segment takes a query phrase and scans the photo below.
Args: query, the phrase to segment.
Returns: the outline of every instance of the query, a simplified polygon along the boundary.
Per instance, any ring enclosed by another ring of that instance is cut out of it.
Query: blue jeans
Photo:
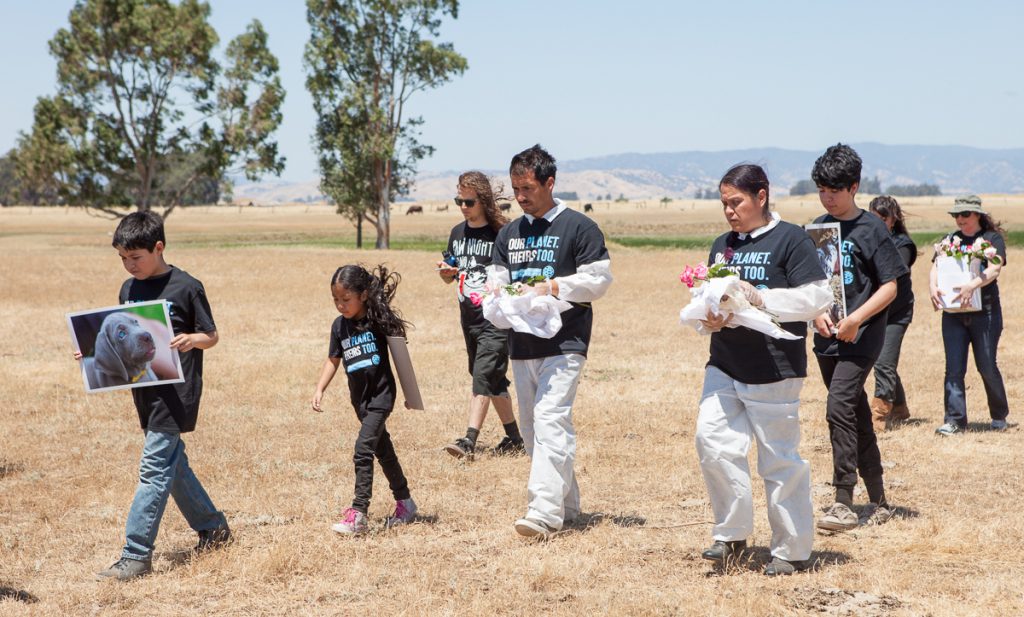
[[[169,496],[173,498],[191,528],[196,531],[212,530],[226,525],[225,516],[217,510],[190,467],[180,434],[147,430],[140,464],[139,481],[126,523],[126,543],[121,557],[139,560],[151,559],[161,519]]]
[[[1009,413],[1007,396],[1002,376],[997,365],[996,355],[1003,324],[1000,305],[996,302],[991,308],[973,313],[943,313],[942,318],[942,332],[946,358],[944,397],[945,413],[943,422],[955,424],[963,428],[967,426],[967,413],[965,387],[968,347],[973,346],[975,365],[982,378],[988,402],[990,417],[994,420],[1005,420]]]

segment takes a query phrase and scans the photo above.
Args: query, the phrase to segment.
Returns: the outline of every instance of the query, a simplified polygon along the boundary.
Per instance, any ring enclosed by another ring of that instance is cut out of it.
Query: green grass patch
[[[910,233],[911,237],[919,250],[926,250],[934,244],[940,241],[951,230],[943,231],[917,231]],[[1006,232],[1006,243],[1008,247],[1020,247],[1024,246],[1024,230],[1015,230]]]
[[[355,239],[350,236],[323,236],[300,234],[258,234],[250,236],[213,237],[200,237],[186,240],[176,239],[175,245],[193,248],[220,248],[225,249],[267,247],[299,247],[356,249]],[[446,241],[435,237],[411,237],[407,238],[391,238],[391,250],[441,252],[446,246]],[[376,236],[364,237],[362,250],[374,250]]]
[[[716,236],[614,236],[608,238],[609,243],[632,248],[651,248],[680,250],[709,249]]]

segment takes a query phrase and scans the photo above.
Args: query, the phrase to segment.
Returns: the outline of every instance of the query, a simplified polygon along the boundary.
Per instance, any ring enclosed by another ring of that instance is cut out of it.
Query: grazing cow
[[[591,203],[588,203],[584,204],[584,212],[586,213],[590,213],[594,211],[593,205]]]
[[[423,207],[420,205],[412,205],[407,208],[406,215],[418,213],[421,214],[423,213]]]
[[[499,208],[501,212],[509,212],[511,209],[511,203],[509,202],[503,202],[498,205]]]
[[[436,207],[436,211],[439,212],[447,212],[449,208],[448,204],[443,204],[445,205],[439,205]]]

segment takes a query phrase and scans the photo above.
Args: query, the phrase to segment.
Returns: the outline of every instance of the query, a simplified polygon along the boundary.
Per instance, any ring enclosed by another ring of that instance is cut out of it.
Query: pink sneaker
[[[412,498],[407,498],[396,502],[396,506],[394,515],[388,518],[387,523],[388,528],[410,523],[414,520],[417,512],[417,507]]]
[[[365,534],[368,530],[368,524],[366,515],[359,511],[350,507],[343,512],[342,520],[332,526],[332,530],[340,534],[353,535]]]

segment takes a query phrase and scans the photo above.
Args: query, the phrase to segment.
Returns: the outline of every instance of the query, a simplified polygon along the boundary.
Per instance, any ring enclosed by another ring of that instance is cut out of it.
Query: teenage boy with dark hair
[[[223,513],[217,510],[189,465],[181,435],[195,429],[202,390],[203,351],[218,343],[217,331],[202,283],[164,260],[165,237],[162,218],[152,211],[131,213],[118,224],[112,243],[131,277],[121,287],[118,300],[121,304],[162,299],[167,301],[174,335],[169,346],[177,350],[185,382],[136,388],[131,391],[144,436],[137,489],[126,522],[126,542],[120,559],[109,568],[98,573],[100,579],[128,580],[151,573],[155,541],[168,497],[172,497],[188,523],[200,536],[195,552],[202,552],[225,545],[230,539],[230,531]]]
[[[861,159],[850,146],[838,144],[829,148],[814,164],[812,178],[819,190],[819,198],[827,213],[817,218],[814,223],[838,222],[840,226],[843,279],[846,299],[846,317],[834,324],[828,313],[815,319],[814,349],[828,393],[826,414],[833,453],[835,502],[817,523],[818,528],[833,531],[853,529],[859,522],[851,501],[858,471],[866,484],[870,504],[864,516],[866,524],[882,524],[891,517],[892,511],[885,497],[881,461],[867,395],[864,389],[866,379],[884,344],[887,307],[896,295],[898,278],[908,272],[882,220],[855,205],[861,174]]]
[[[509,347],[520,414],[521,430],[531,462],[527,514],[515,522],[515,529],[521,536],[546,538],[580,513],[579,490],[574,471],[576,437],[571,417],[576,390],[587,355],[593,320],[591,302],[602,297],[611,284],[610,259],[600,228],[590,218],[568,208],[553,196],[556,170],[555,159],[538,144],[514,156],[510,166],[511,186],[524,216],[504,226],[498,234],[489,275],[502,284],[526,281],[536,276],[546,279],[531,286],[538,295],[552,295],[573,304],[561,314],[562,328],[551,339],[514,331],[509,332]]]

